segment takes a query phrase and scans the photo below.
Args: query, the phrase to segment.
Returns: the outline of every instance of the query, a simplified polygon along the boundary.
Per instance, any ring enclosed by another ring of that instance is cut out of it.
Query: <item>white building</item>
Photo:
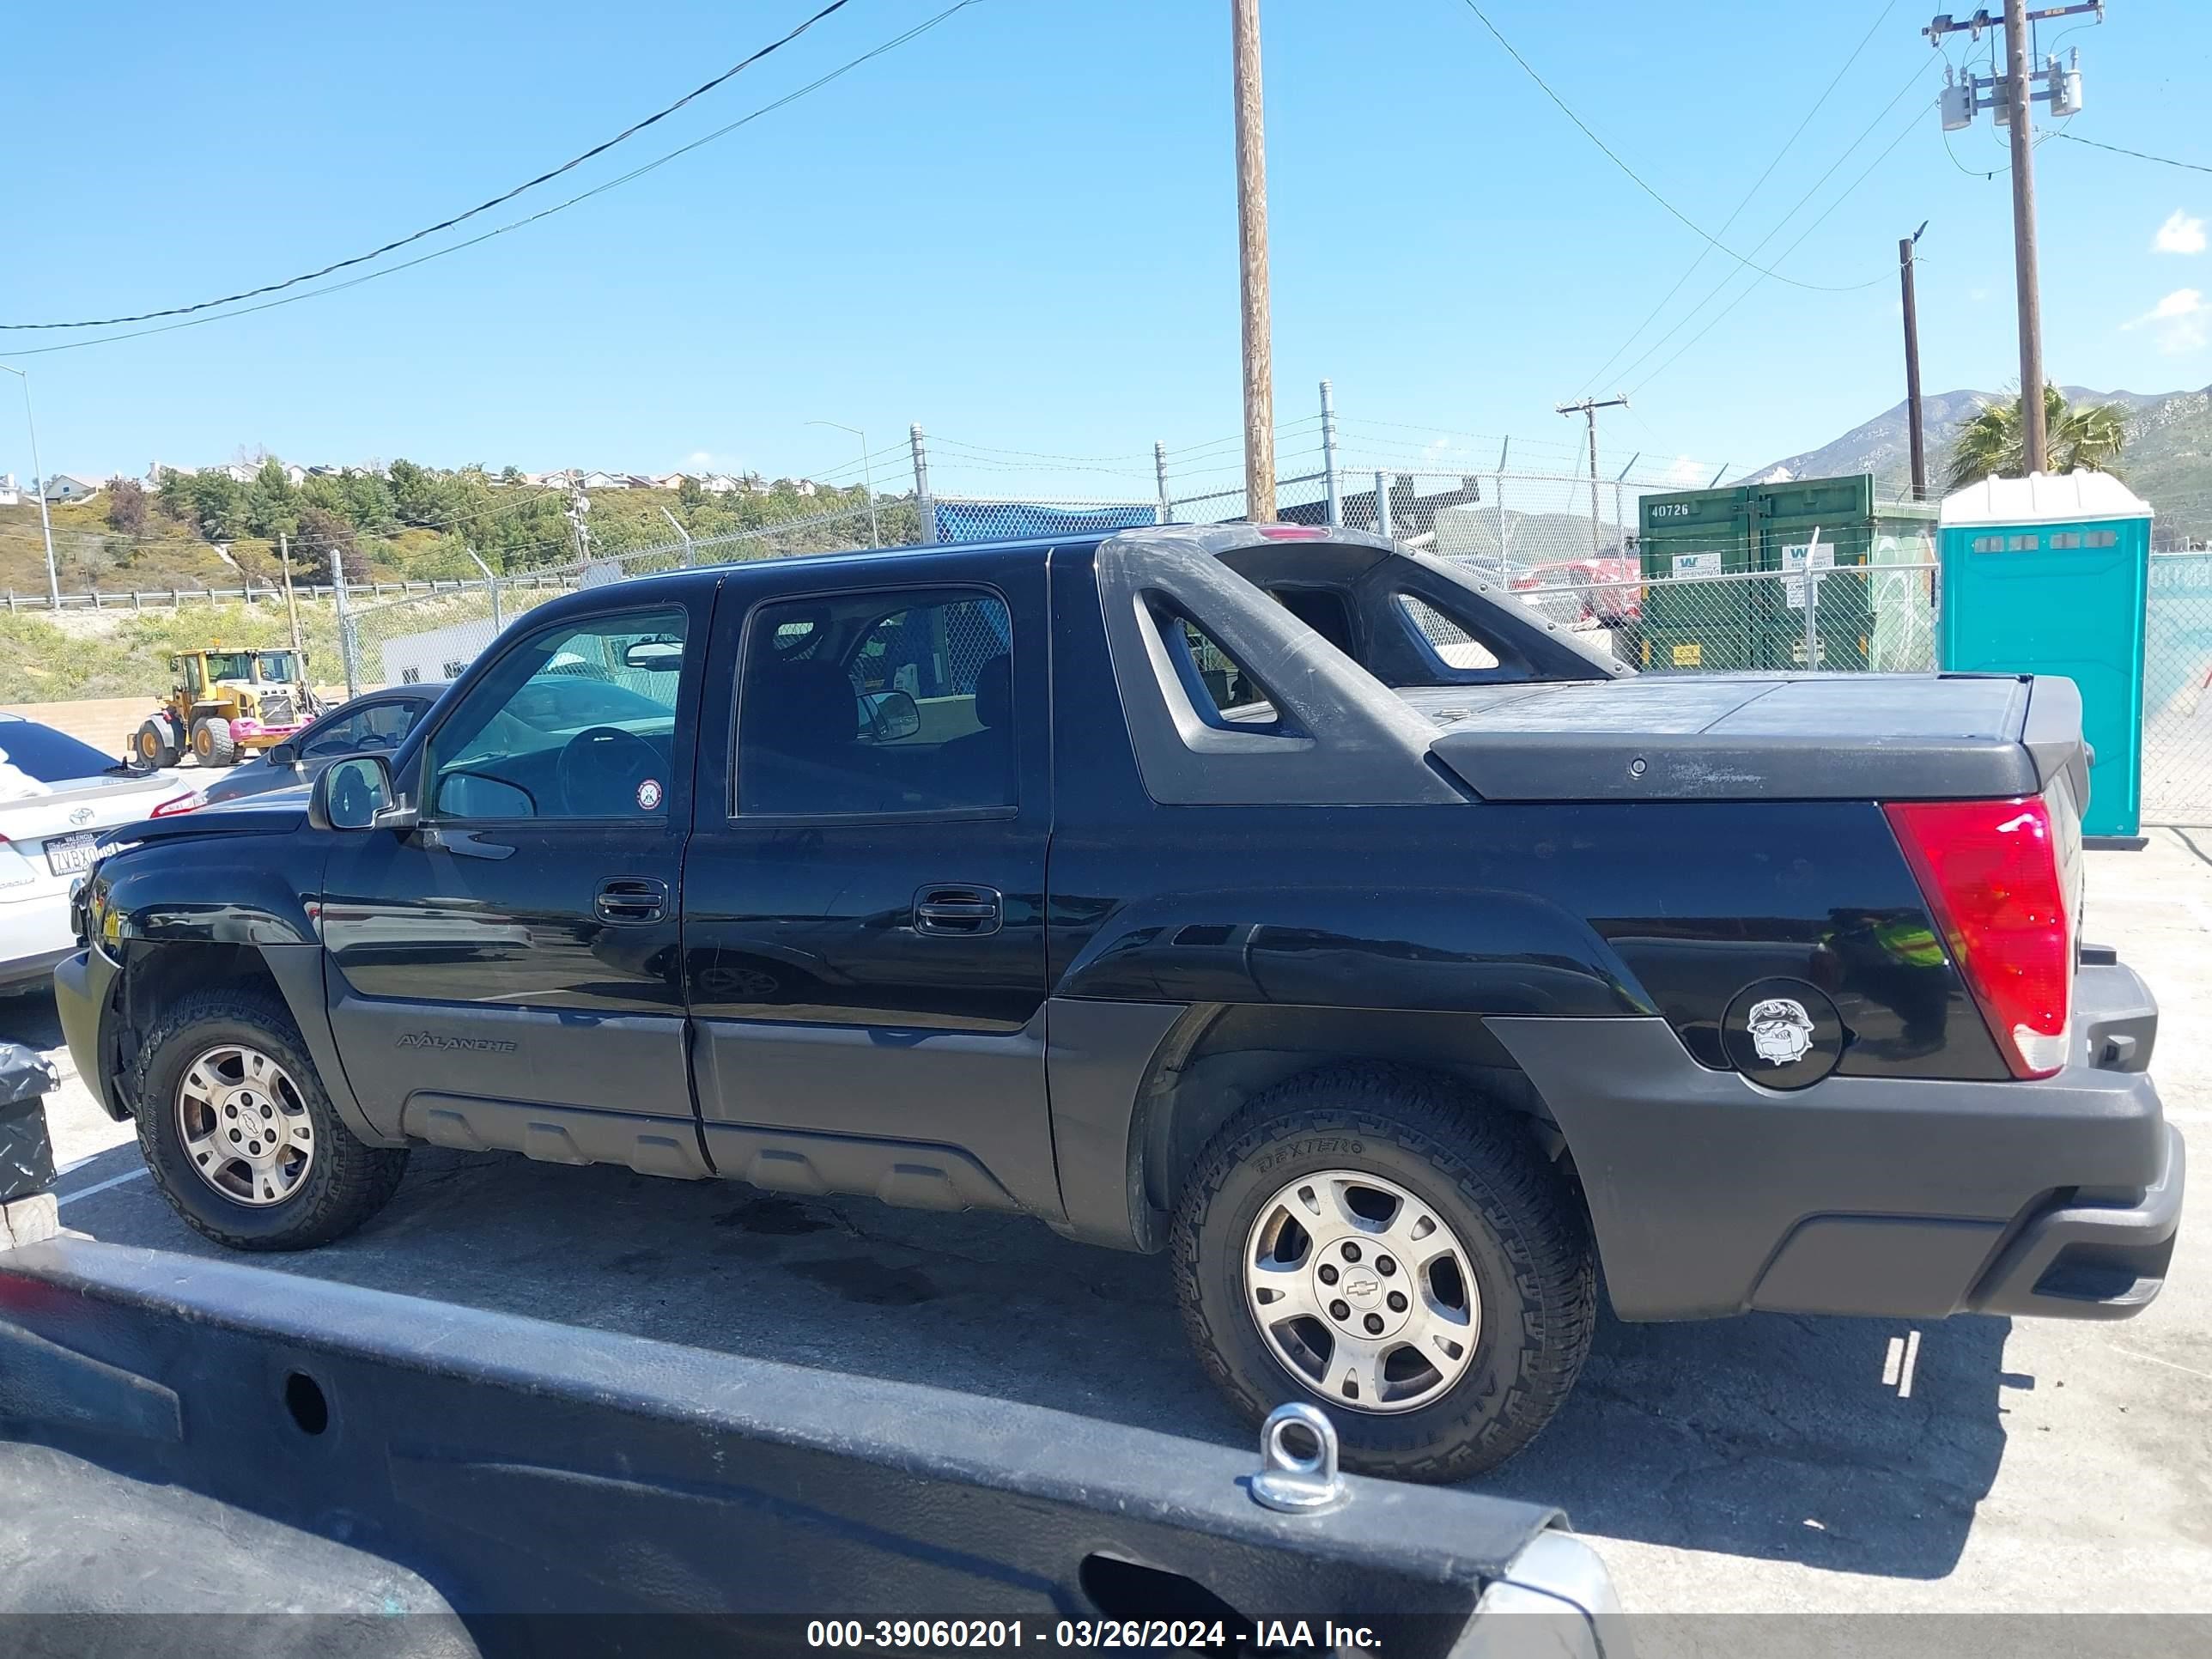
[[[384,685],[441,682],[455,679],[496,635],[489,619],[481,619],[388,640],[380,645]]]
[[[64,503],[88,499],[100,492],[103,486],[100,482],[67,473],[58,473],[48,477],[45,483],[43,491],[46,501],[52,503]]]

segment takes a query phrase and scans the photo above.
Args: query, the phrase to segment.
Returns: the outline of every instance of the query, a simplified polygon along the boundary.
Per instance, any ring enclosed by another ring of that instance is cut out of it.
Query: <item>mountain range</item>
[[[2130,431],[2119,471],[2135,491],[2151,503],[2157,514],[2154,535],[2159,546],[2212,541],[2212,387],[2151,394],[2062,386],[2068,403],[2110,403],[2128,411]],[[1881,494],[1903,494],[1910,483],[1909,443],[1905,404],[1901,403],[1820,447],[1787,457],[1736,480],[1744,483],[1872,472]],[[2010,395],[1960,389],[1923,397],[1930,494],[1939,493],[1952,441],[1960,428],[1984,406]]]

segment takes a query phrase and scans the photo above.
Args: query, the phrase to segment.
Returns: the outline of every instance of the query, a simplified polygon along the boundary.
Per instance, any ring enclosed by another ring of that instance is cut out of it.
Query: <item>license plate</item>
[[[99,837],[96,834],[87,833],[46,840],[45,845],[51,872],[58,877],[89,871],[94,862]]]

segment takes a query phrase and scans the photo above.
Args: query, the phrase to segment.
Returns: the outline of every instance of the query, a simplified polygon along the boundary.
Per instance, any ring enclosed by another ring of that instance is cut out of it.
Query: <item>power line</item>
[[[809,82],[728,124],[639,167],[538,211],[403,262],[323,287],[262,301],[258,304],[125,332],[104,335],[52,346],[13,349],[8,355],[18,358],[82,349],[204,325],[340,292],[424,264],[546,219],[624,185],[807,96],[862,65],[909,42],[981,0],[957,0],[954,4]]]
[[[2054,135],[2067,141],[2135,158],[2179,168],[2203,173],[2212,173],[2212,166],[2166,157],[2078,137],[2069,131],[2058,131]]]
[[[105,319],[55,322],[0,324],[0,332],[112,326],[204,311],[295,287],[370,261],[462,223],[574,169],[672,115],[799,37],[817,22],[849,3],[851,0],[831,0],[830,3],[778,40],[755,51],[736,64],[672,103],[567,161],[476,206],[363,253],[329,264],[320,269],[218,298],[186,305]]]
[[[1744,194],[1721,228],[1720,234],[1724,235],[1773,173],[1861,56],[1896,4],[1897,0],[1887,0],[1876,19],[1756,180]],[[1702,248],[1674,285],[1601,367],[1578,388],[1577,396],[1586,394],[1612,368],[1661,313],[1711,255],[1711,247]]]
[[[1595,133],[1544,80],[1489,19],[1474,0],[1462,0],[1471,12],[1544,94],[1634,184],[1670,215],[1711,246],[1746,268],[1800,289],[1826,292],[1850,292],[1889,280],[1887,272],[1868,283],[1840,285],[1807,283],[1759,265],[1732,249],[1696,223],[1652,186]]]
[[[1912,131],[1913,124],[1909,121],[1867,167],[1811,222],[1782,254],[1784,258],[1816,230],[1895,149]],[[1728,315],[1759,285],[1756,278],[1747,284],[1694,336],[1657,368],[1638,382],[1633,391],[1639,392],[1691,349]],[[1914,121],[1924,112],[1915,110]]]
[[[1910,76],[1892,98],[1754,246],[1754,251],[1765,248],[1802,210],[1843,164],[1854,155],[1927,70],[1926,63]],[[1636,373],[1720,295],[1742,273],[1729,272],[1663,334],[1656,337],[1622,373],[1621,379]],[[1776,259],[1781,264],[1856,185],[1849,186]],[[1747,294],[1759,280],[1755,276],[1743,292]],[[1871,282],[1854,286],[1862,289],[1877,285]]]

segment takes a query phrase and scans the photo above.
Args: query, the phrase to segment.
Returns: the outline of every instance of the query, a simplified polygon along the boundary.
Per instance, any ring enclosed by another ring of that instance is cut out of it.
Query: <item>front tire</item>
[[[237,759],[237,746],[229,721],[218,716],[204,716],[194,722],[191,732],[191,748],[197,760],[203,767],[228,768]]]
[[[1178,1206],[1170,1247],[1186,1328],[1209,1376],[1253,1423],[1288,1398],[1306,1398],[1328,1409],[1349,1468],[1435,1483],[1462,1480],[1503,1462],[1534,1437],[1570,1393],[1589,1346],[1595,1317],[1595,1267],[1583,1212],[1562,1174],[1513,1122],[1427,1074],[1379,1066],[1333,1067],[1297,1078],[1255,1098],[1203,1153]]]
[[[149,719],[142,724],[134,738],[134,753],[142,763],[149,768],[164,769],[174,766],[179,757],[179,751],[172,729],[167,721],[160,719]]]
[[[138,1141],[155,1183],[188,1225],[221,1245],[247,1251],[303,1249],[328,1243],[356,1230],[388,1203],[404,1173],[407,1151],[368,1146],[348,1129],[325,1091],[289,1010],[273,993],[248,989],[210,989],[182,998],[147,1036],[132,1074]]]

